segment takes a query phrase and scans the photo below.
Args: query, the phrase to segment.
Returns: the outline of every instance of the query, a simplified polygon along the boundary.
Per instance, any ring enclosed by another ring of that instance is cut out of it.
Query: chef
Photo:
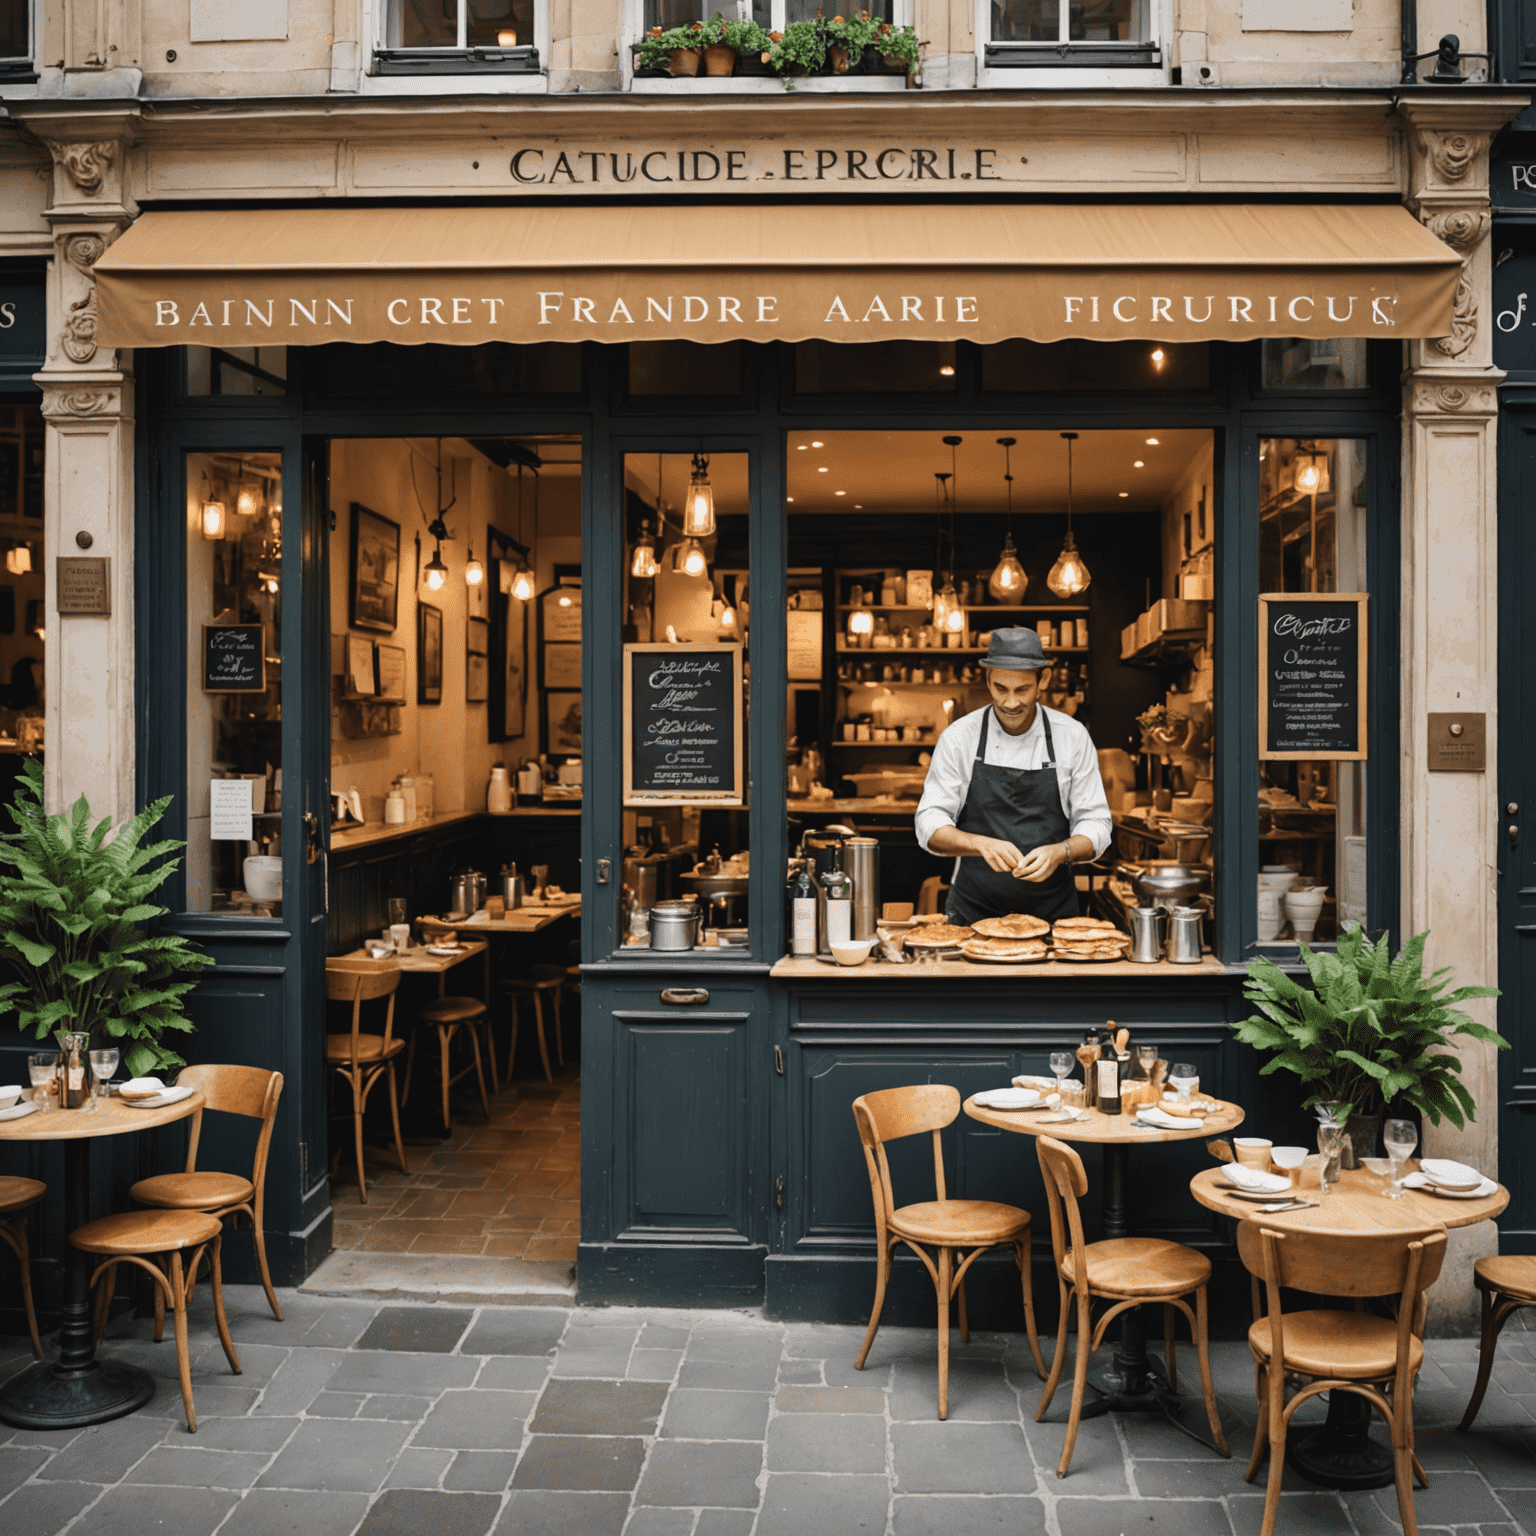
[[[1038,702],[1048,663],[1035,629],[1016,627],[994,630],[983,661],[992,703],[954,722],[939,736],[914,822],[918,843],[932,854],[956,856],[946,914],[952,924],[969,924],[985,917],[1024,912],[1048,922],[1079,915],[1072,865],[1097,858],[1108,845],[1113,827],[1092,739],[1083,724]]]

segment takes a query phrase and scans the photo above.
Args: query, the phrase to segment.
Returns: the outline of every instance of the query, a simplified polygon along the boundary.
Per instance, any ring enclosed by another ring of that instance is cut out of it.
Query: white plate
[[[978,1106],[997,1110],[1010,1111],[1041,1108],[1045,1107],[1042,1097],[1037,1090],[1010,1087],[983,1091],[974,1096],[974,1101]]]
[[[1283,1203],[1288,1197],[1302,1198],[1300,1189],[1293,1190],[1288,1184],[1284,1190],[1264,1191],[1255,1191],[1245,1190],[1235,1186],[1229,1186],[1222,1191],[1226,1195],[1246,1200],[1263,1203]]]
[[[183,1087],[175,1086],[150,1099],[123,1099],[122,1102],[130,1107],[145,1109],[154,1109],[167,1106],[181,1101],[191,1096],[195,1090],[191,1086]]]
[[[1468,1200],[1486,1198],[1496,1193],[1499,1185],[1493,1180],[1485,1178],[1481,1184],[1472,1190],[1453,1190],[1439,1187],[1427,1181],[1422,1187],[1424,1192],[1443,1198]]]
[[[1267,1182],[1259,1183],[1239,1184],[1227,1170],[1227,1165],[1223,1165],[1222,1172],[1223,1181],[1233,1190],[1246,1194],[1260,1194],[1272,1200],[1276,1195],[1290,1193],[1292,1189],[1289,1179],[1278,1175],[1264,1174],[1257,1170],[1247,1170],[1250,1174]]]
[[[0,1112],[0,1122],[18,1119],[39,1112],[38,1106],[31,1102],[24,1101]]]
[[[447,958],[459,955],[464,952],[464,946],[452,946],[430,945],[426,947],[426,952],[430,955]]]

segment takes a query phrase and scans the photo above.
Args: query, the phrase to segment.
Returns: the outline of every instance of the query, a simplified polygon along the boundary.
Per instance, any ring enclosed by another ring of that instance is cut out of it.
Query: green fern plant
[[[45,815],[41,764],[27,760],[9,814],[17,829],[0,837],[0,962],[13,978],[0,985],[0,1017],[15,1013],[19,1029],[41,1039],[70,1031],[89,1032],[94,1044],[117,1043],[130,1077],[184,1064],[165,1037],[193,1030],[182,1005],[199,972],[215,963],[181,936],[152,933],[146,926],[169,910],[147,900],[178,867],[167,855],[185,844],[168,840],[140,846],[170,804],[170,796],[154,802],[107,839],[108,819],[91,828],[89,806],[82,796],[66,815]]]
[[[1461,1064],[1452,1051],[1453,1037],[1462,1036],[1507,1049],[1511,1043],[1455,1006],[1470,999],[1499,996],[1498,988],[1467,986],[1448,991],[1449,967],[1423,977],[1423,955],[1428,932],[1413,937],[1393,960],[1388,934],[1373,943],[1355,923],[1339,938],[1336,954],[1299,946],[1313,986],[1304,986],[1266,958],[1251,961],[1243,996],[1260,1011],[1233,1026],[1239,1040],[1273,1054],[1260,1070],[1263,1075],[1289,1070],[1314,1091],[1302,1107],[1338,1100],[1365,1116],[1397,1100],[1413,1106],[1436,1125],[1446,1118],[1459,1129],[1475,1118],[1476,1104],[1460,1077]]]

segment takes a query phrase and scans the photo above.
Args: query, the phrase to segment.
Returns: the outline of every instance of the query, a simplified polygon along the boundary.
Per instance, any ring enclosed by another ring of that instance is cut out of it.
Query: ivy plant
[[[898,61],[906,66],[906,73],[910,75],[918,73],[922,45],[913,26],[892,27],[889,23],[881,22],[871,40],[878,52],[888,61]]]
[[[733,48],[739,55],[760,54],[771,47],[768,34],[751,18],[717,16],[708,29],[711,43],[722,43]]]
[[[676,51],[699,51],[715,38],[705,36],[705,23],[696,21],[686,25],[663,29],[659,27],[652,27],[639,46],[640,63],[645,67],[664,68],[669,66],[672,53]]]
[[[66,815],[45,815],[41,765],[34,759],[26,761],[13,803],[6,808],[17,830],[0,835],[0,966],[11,977],[0,986],[0,1017],[14,1013],[19,1029],[40,1039],[69,1032],[89,1032],[94,1044],[117,1043],[130,1077],[184,1064],[166,1037],[193,1029],[182,1008],[199,972],[215,963],[181,936],[154,933],[149,926],[169,910],[148,900],[178,866],[167,855],[185,844],[170,840],[143,845],[143,838],[164,816],[171,797],[156,800],[107,839],[108,819],[91,828],[88,802],[82,796]]]
[[[781,77],[787,90],[794,90],[794,77],[813,74],[823,66],[826,54],[826,33],[822,24],[811,19],[790,23],[782,33],[769,33],[770,46],[767,52],[767,60]]]
[[[1428,932],[1413,937],[1393,959],[1388,934],[1373,943],[1357,924],[1350,924],[1332,953],[1299,946],[1312,986],[1305,986],[1267,959],[1251,961],[1243,995],[1259,1012],[1233,1026],[1239,1040],[1273,1054],[1260,1069],[1266,1075],[1282,1070],[1294,1073],[1312,1092],[1303,1107],[1337,1100],[1361,1115],[1375,1114],[1394,1101],[1412,1105],[1437,1126],[1444,1117],[1459,1129],[1476,1117],[1476,1104],[1462,1080],[1453,1042],[1456,1035],[1507,1049],[1511,1043],[1458,1008],[1466,1000],[1499,996],[1498,989],[1472,985],[1449,990],[1449,967],[1424,978],[1423,958]]]

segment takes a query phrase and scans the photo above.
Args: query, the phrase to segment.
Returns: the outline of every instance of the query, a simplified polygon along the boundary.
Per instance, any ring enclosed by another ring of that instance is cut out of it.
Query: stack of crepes
[[[1106,920],[1090,917],[1076,917],[1059,920],[1051,927],[1052,958],[1066,960],[1110,960],[1123,958],[1130,945],[1130,936]]]
[[[912,927],[902,938],[903,947],[909,951],[956,949],[974,937],[975,930],[971,926],[949,924],[943,913],[914,917]]]
[[[1043,920],[1026,914],[1011,914],[980,919],[973,926],[974,936],[964,943],[961,951],[968,959],[996,963],[1032,963],[1045,960],[1050,952],[1045,939],[1050,932],[1050,925]]]

